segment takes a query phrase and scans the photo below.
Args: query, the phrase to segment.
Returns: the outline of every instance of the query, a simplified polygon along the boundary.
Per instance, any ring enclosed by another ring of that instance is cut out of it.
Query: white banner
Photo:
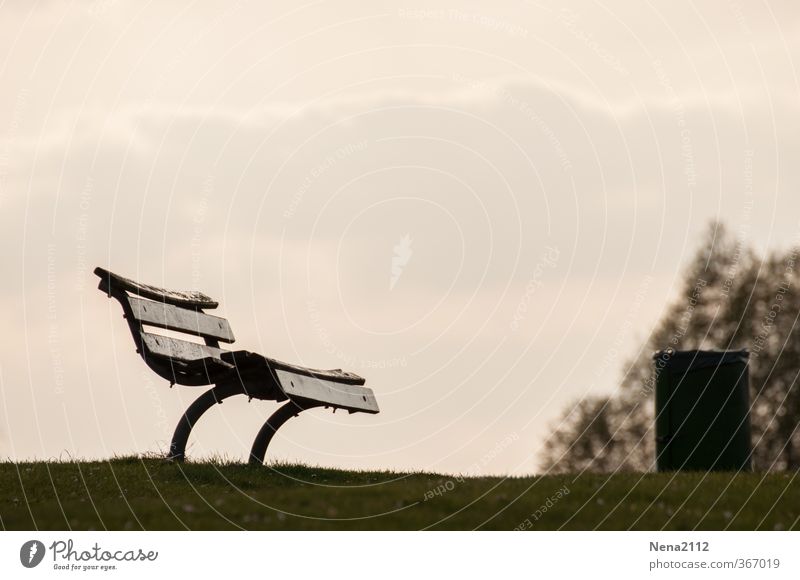
[[[793,578],[800,577],[797,534],[790,532],[451,532],[6,532],[0,533],[0,578],[159,578],[171,576],[178,578],[237,577],[254,573],[271,578],[324,578],[328,580],[437,578],[510,578],[575,577],[585,573],[587,578]]]

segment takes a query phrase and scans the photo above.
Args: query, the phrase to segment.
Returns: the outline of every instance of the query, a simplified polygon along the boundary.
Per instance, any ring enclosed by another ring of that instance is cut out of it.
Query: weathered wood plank
[[[173,359],[177,361],[186,362],[191,362],[211,357],[219,359],[223,351],[219,348],[194,343],[182,340],[150,333],[142,332],[141,336],[143,344],[149,354]]]
[[[323,370],[319,369],[308,368],[283,362],[272,358],[266,358],[268,364],[273,371],[283,370],[288,372],[338,383],[353,385],[362,385],[367,381],[363,378],[356,374],[338,369]]]
[[[343,371],[339,369],[323,370],[304,367],[287,363],[252,352],[242,350],[240,351],[224,351],[222,355],[223,360],[235,365],[241,370],[246,370],[263,368],[272,372],[283,370],[298,374],[346,384],[361,385],[365,384],[365,379],[354,373]]]
[[[172,330],[185,332],[199,336],[221,340],[225,342],[232,343],[235,339],[227,319],[202,313],[192,309],[183,308],[173,305],[129,296],[128,299],[135,319],[142,323]]]
[[[179,306],[209,309],[218,308],[218,302],[198,291],[175,291],[140,283],[111,272],[98,266],[93,272],[101,279],[100,288],[108,292],[112,287],[127,291],[139,296]]]
[[[315,401],[335,407],[355,411],[371,413],[378,413],[379,409],[373,391],[369,388],[356,385],[351,385],[330,381],[282,370],[275,370],[283,390],[290,399],[305,399]]]

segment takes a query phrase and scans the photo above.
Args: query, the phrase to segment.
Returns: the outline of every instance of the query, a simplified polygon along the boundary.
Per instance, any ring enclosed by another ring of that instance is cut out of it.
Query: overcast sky
[[[0,209],[3,333],[0,351],[0,458],[100,457],[166,449],[175,422],[201,388],[169,388],[137,356],[120,308],[97,290],[92,268],[98,264],[138,280],[177,289],[198,289],[218,299],[237,336],[235,347],[314,367],[342,367],[365,376],[383,411],[377,416],[310,412],[283,429],[271,449],[272,457],[328,466],[430,470],[471,473],[528,473],[536,470],[536,454],[556,417],[575,398],[616,390],[625,358],[637,350],[669,300],[707,221],[717,217],[758,248],[786,246],[798,237],[800,214],[800,88],[796,66],[800,37],[800,10],[795,2],[461,2],[448,4],[375,2],[134,2],[100,0],[93,2],[4,2],[0,8]],[[189,455],[243,458],[273,404],[238,397],[206,414],[190,441]]]

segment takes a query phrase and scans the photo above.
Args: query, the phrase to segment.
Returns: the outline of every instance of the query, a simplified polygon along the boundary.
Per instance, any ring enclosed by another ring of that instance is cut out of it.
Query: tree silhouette
[[[574,403],[563,413],[545,444],[540,459],[541,468],[553,472],[643,470],[653,468],[655,457],[653,411],[654,374],[651,353],[666,349],[750,349],[751,420],[753,428],[753,466],[760,470],[787,470],[800,468],[800,388],[797,383],[800,370],[800,293],[798,289],[798,248],[772,252],[762,258],[750,247],[730,233],[722,224],[714,222],[710,225],[698,250],[685,270],[679,296],[666,310],[648,338],[645,348],[625,365],[618,393],[608,397],[594,397]]]

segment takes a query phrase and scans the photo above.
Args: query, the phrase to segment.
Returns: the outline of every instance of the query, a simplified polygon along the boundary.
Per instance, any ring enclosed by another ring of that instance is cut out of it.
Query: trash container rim
[[[748,349],[728,350],[677,350],[669,348],[655,352],[652,357],[655,362],[663,361],[662,368],[696,369],[711,366],[717,366],[741,363],[747,364],[750,354]]]

